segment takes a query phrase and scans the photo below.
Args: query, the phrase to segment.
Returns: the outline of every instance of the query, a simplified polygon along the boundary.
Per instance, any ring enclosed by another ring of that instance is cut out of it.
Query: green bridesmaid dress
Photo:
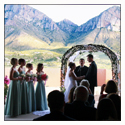
[[[40,81],[38,81],[36,88],[36,110],[42,110],[40,111],[48,110],[47,100],[46,97],[46,93],[44,84],[43,79],[42,81],[40,75],[38,75],[38,79],[40,79]]]
[[[6,99],[5,109],[4,113],[6,116],[13,117],[20,115],[22,113],[20,112],[21,110],[20,102],[21,104],[20,99],[20,92],[21,94],[20,89],[20,85],[19,80],[11,80],[10,83],[7,95],[7,101]],[[19,76],[19,72],[18,71],[14,72],[13,78],[14,77],[15,78]]]
[[[27,114],[28,112],[28,98],[27,87],[26,80],[22,80],[21,83],[21,114]],[[23,71],[19,74],[25,74],[25,71]]]
[[[22,87],[21,82],[19,79],[17,85],[18,89],[18,96],[19,108],[19,116],[21,113],[21,85]],[[18,71],[18,73],[19,73],[19,72]],[[20,74],[19,75],[20,77]]]
[[[28,103],[28,113],[35,111],[36,111],[36,100],[34,88],[33,80],[32,80],[28,82],[27,83],[27,89]]]

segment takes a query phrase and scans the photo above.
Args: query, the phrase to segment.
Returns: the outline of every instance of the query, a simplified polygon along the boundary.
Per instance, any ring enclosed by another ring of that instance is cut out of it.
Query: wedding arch
[[[117,84],[119,80],[118,74],[120,69],[118,68],[120,68],[119,65],[119,59],[118,55],[108,48],[103,45],[87,44],[89,45],[78,45],[74,46],[65,52],[62,58],[61,63],[61,76],[60,80],[61,84],[61,91],[64,91],[65,87],[64,89],[64,82],[67,69],[67,64],[69,59],[75,52],[79,51],[79,54],[83,52],[84,51],[94,52],[98,52],[99,51],[104,53],[108,56],[111,61],[112,67],[112,79],[116,81]]]

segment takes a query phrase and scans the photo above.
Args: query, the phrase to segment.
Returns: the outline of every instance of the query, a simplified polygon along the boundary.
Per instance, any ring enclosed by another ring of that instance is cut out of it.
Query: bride
[[[76,87],[77,87],[77,81],[75,80],[80,80],[84,79],[84,76],[77,77],[74,72],[74,71],[76,67],[75,63],[71,62],[70,61],[69,65],[66,75],[64,85],[66,90],[64,94],[65,96],[65,103],[69,101],[68,100],[69,93],[71,89],[71,88]]]

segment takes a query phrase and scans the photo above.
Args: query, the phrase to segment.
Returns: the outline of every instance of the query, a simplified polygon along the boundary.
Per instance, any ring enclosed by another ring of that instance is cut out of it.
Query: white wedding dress
[[[72,78],[74,77],[69,77],[69,73],[71,69],[70,68],[69,66],[68,66],[65,78],[64,84],[66,91],[64,92],[65,98],[65,103],[68,102],[68,98],[70,91],[72,87],[77,86],[77,81]],[[77,51],[75,55],[74,55],[69,58],[69,62],[74,62],[75,58],[79,55],[80,51]],[[74,72],[73,72],[75,76],[76,76]]]
[[[77,81],[73,79],[72,75],[70,78],[69,76],[69,72],[67,72],[67,76],[68,75],[65,81],[66,82],[68,82],[64,84],[65,86],[66,92],[65,90],[64,96],[65,94],[65,103],[68,102],[68,98],[70,91],[72,88],[77,86]],[[72,73],[76,76],[74,72]],[[68,85],[65,84],[69,83],[68,84]]]

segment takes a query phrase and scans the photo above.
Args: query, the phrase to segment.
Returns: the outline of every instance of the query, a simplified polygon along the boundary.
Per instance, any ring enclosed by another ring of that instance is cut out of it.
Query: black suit
[[[79,77],[85,75],[86,75],[87,71],[88,71],[88,67],[87,66],[81,67],[82,66],[77,66],[74,72],[75,72],[76,76]],[[81,81],[82,80],[77,80],[77,84],[79,85]]]
[[[86,105],[84,102],[80,101],[75,101],[72,103],[68,103],[70,104],[66,103],[64,111],[64,114],[77,120],[86,121],[95,121],[96,119],[96,108],[91,107],[87,106]]]
[[[65,115],[61,112],[57,111],[54,111],[49,114],[47,114],[43,116],[33,119],[33,121],[73,121],[76,119],[73,119]]]
[[[94,94],[94,86],[97,86],[97,66],[94,60],[89,67],[88,70],[88,71],[85,77],[85,79],[87,79],[88,80],[90,84],[90,88],[93,94]]]

